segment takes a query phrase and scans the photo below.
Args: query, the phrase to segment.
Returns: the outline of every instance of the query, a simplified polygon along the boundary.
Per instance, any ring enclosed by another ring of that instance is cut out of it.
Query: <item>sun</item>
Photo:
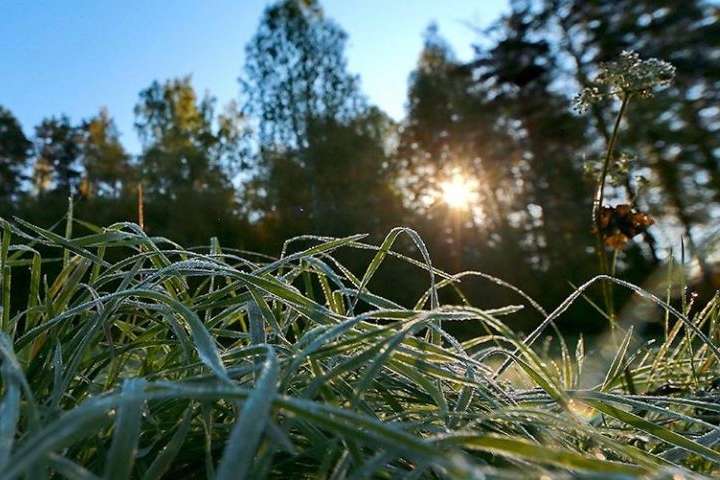
[[[455,173],[450,179],[440,184],[441,190],[441,195],[444,202],[450,207],[456,209],[465,209],[470,207],[478,201],[477,182],[476,180],[463,175],[459,173]]]

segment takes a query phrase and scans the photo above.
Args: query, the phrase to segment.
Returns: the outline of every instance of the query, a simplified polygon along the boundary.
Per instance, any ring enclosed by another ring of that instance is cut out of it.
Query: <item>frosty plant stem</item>
[[[675,76],[675,67],[669,63],[655,58],[644,60],[634,51],[623,51],[616,61],[601,64],[597,77],[575,97],[575,109],[580,113],[586,112],[591,106],[609,98],[619,98],[621,103],[607,147],[598,178],[592,208],[593,224],[597,239],[596,249],[599,260],[601,273],[607,275],[614,275],[614,270],[609,263],[606,250],[606,245],[614,248],[616,257],[619,250],[633,237],[641,233],[653,222],[651,217],[645,213],[633,210],[634,198],[627,204],[613,208],[607,208],[609,217],[605,219],[603,201],[606,182],[614,162],[613,156],[621,123],[631,96],[636,95],[642,98],[652,97],[655,88],[669,86]],[[604,301],[611,325],[614,330],[615,318],[611,283],[603,282],[602,286]]]
[[[613,156],[615,145],[617,141],[620,125],[628,104],[630,97],[630,92],[625,92],[622,97],[621,104],[608,145],[601,172],[598,180],[593,202],[592,216],[597,238],[597,252],[599,259],[601,273],[606,275],[610,274],[606,249],[605,250],[602,234],[602,229],[600,213],[604,198],[604,192],[606,180]],[[611,321],[613,327],[615,322],[614,307],[612,293],[612,285],[607,282],[602,283],[604,300],[607,311]]]

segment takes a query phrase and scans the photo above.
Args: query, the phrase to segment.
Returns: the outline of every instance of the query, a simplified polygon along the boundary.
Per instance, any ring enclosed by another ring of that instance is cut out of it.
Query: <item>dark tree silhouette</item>
[[[16,198],[22,187],[22,183],[26,178],[25,171],[27,167],[32,145],[24,134],[20,125],[10,111],[0,106],[0,202],[5,204]]]

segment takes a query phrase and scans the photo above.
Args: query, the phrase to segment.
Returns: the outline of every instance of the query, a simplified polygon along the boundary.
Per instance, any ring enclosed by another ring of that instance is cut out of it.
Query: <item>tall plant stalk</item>
[[[620,125],[631,96],[629,92],[624,92],[621,103],[608,144],[597,186],[594,196],[592,214],[597,240],[596,249],[599,260],[600,270],[603,275],[611,275],[611,269],[609,264],[602,234],[601,215],[601,209],[604,198],[604,192],[607,178],[619,132]],[[602,285],[604,301],[613,329],[615,323],[614,304],[613,299],[612,284],[608,282],[603,282]]]
[[[622,101],[607,143],[607,148],[597,181],[592,210],[592,219],[596,236],[596,249],[602,275],[614,275],[614,268],[618,250],[623,247],[633,237],[644,232],[653,222],[652,218],[645,213],[632,210],[635,194],[630,187],[629,178],[624,179],[629,195],[629,203],[621,210],[609,207],[606,217],[603,207],[605,185],[613,163],[614,150],[617,142],[621,123],[631,97],[637,95],[642,98],[652,97],[654,89],[670,85],[675,75],[675,67],[669,63],[655,58],[644,60],[634,51],[622,51],[616,61],[601,64],[597,77],[575,97],[575,109],[582,114],[595,107],[594,105],[608,98],[618,98]],[[602,287],[605,305],[613,331],[615,326],[615,318],[612,287],[611,282],[603,282]],[[611,265],[607,255],[606,243],[616,249]]]

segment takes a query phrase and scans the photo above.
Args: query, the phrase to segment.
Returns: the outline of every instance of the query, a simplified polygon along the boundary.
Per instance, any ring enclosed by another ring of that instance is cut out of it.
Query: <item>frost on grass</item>
[[[340,239],[314,237],[310,248],[274,258],[219,254],[221,248],[188,251],[175,244],[169,250],[129,225],[111,227],[126,232],[127,244],[113,244],[90,231],[70,240],[50,235],[43,240],[53,260],[68,250],[71,260],[57,273],[45,259],[46,252],[28,248],[45,232],[27,223],[12,225],[0,219],[11,254],[1,260],[14,281],[2,283],[0,299],[13,295],[17,309],[0,335],[0,468],[1,478],[28,478],[45,468],[54,478],[74,471],[72,478],[96,478],[103,472],[121,472],[123,478],[330,478],[397,478],[437,479],[502,478],[670,478],[677,471],[716,475],[720,468],[716,422],[720,398],[718,384],[720,305],[716,297],[700,312],[679,311],[648,292],[622,280],[596,276],[581,286],[550,313],[518,288],[481,272],[446,273],[432,266],[427,250],[414,259],[397,251],[396,238],[402,233],[423,245],[414,230],[394,229],[380,246],[364,243],[357,236]],[[610,281],[650,302],[678,321],[656,345],[638,344],[632,332],[618,325],[615,336],[590,346],[587,364],[584,341],[569,344],[559,330],[547,337],[568,312],[599,281]],[[401,306],[373,292],[372,276],[390,256],[416,268],[429,287],[413,305]],[[466,283],[484,280],[517,293],[518,302],[533,307],[538,316],[538,327],[526,337],[509,327],[520,306],[483,308],[461,293]],[[360,280],[333,255],[340,246],[350,252],[376,252]],[[450,328],[458,322],[476,322],[474,338],[457,339]],[[18,295],[28,264],[36,268],[29,295]]]

